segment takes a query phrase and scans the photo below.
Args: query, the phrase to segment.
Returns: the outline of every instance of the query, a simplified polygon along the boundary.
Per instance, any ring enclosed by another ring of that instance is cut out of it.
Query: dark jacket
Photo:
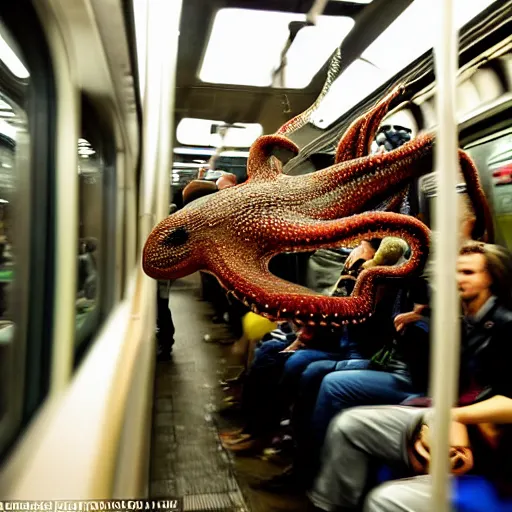
[[[463,388],[472,378],[483,388],[480,394],[476,397],[475,402],[482,401],[496,395],[502,395],[512,399],[512,312],[496,303],[487,314],[473,326],[469,330],[463,338],[463,343],[461,357],[461,368],[460,387]],[[509,500],[512,495],[512,425],[503,425],[499,427],[501,433],[496,447],[489,445],[476,426],[468,426],[475,462],[474,473],[485,475],[495,483],[500,494],[505,495]]]
[[[466,387],[473,379],[483,391],[475,398],[477,402],[498,394],[512,398],[512,312],[496,303],[479,321],[472,325],[463,322],[462,331],[462,336],[460,370],[459,392],[463,392]]]

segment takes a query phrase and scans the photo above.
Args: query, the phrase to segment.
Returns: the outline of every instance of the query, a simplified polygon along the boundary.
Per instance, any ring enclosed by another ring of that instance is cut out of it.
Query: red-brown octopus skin
[[[369,212],[382,200],[400,194],[413,179],[431,171],[432,163],[433,139],[432,135],[421,135],[399,148],[384,154],[356,157],[369,149],[370,133],[376,131],[375,117],[382,117],[383,113],[378,111],[379,104],[367,115],[356,121],[340,140],[335,165],[311,174],[296,176],[282,175],[281,164],[270,152],[277,146],[298,153],[297,147],[286,137],[279,135],[262,136],[252,145],[248,161],[248,180],[244,183],[198,199],[159,223],[150,234],[143,250],[143,269],[148,276],[157,279],[176,279],[200,270],[214,274],[227,292],[256,312],[274,320],[291,320],[300,325],[337,327],[348,322],[357,323],[366,320],[374,310],[376,286],[382,279],[409,276],[422,270],[428,255],[429,230],[423,223],[413,217],[390,212]],[[285,252],[298,252],[353,245],[365,237],[398,236],[406,240],[411,249],[411,259],[398,267],[375,267],[361,272],[351,297],[328,297],[280,279],[268,272],[268,263],[274,255]],[[460,150],[461,167],[477,217],[473,236],[481,237],[485,231],[491,236],[492,225],[486,200],[474,165],[466,154]]]

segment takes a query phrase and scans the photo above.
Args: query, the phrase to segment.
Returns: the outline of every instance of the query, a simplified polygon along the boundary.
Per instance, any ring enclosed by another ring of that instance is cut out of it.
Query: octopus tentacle
[[[299,148],[289,139],[283,136],[277,135],[265,135],[256,140],[250,149],[247,165],[247,170],[248,180],[255,181],[269,181],[275,179],[278,175],[282,173],[282,164],[276,157],[272,155],[272,149],[279,148],[290,151],[295,155],[299,153]]]
[[[368,208],[385,194],[389,196],[396,194],[413,179],[431,171],[433,163],[434,135],[425,133],[406,143],[399,148],[383,154],[378,154],[348,162],[343,162],[308,176],[298,177],[311,180],[307,188],[311,199],[309,203],[310,208],[319,204],[329,204],[329,208],[323,210],[320,216],[324,218],[327,212],[329,218],[345,216]],[[487,239],[492,239],[494,230],[489,206],[479,178],[477,170],[471,159],[463,150],[459,150],[460,169],[467,187],[467,192],[476,215],[476,222],[472,235],[477,239],[487,234]],[[330,201],[328,197],[343,188],[345,201],[341,202]]]
[[[277,130],[276,134],[289,136],[290,135],[308,123],[311,117],[329,91],[332,84],[339,75],[341,70],[341,49],[338,47],[331,58],[327,74],[327,76],[321,91],[314,103],[300,114],[289,120]]]
[[[346,161],[365,156],[369,154],[371,145],[380,124],[387,112],[392,101],[402,94],[404,90],[404,86],[398,86],[392,90],[389,94],[376,104],[372,109],[352,123],[342,136],[338,143],[335,158],[335,163]]]
[[[494,242],[494,227],[491,213],[476,167],[468,154],[459,149],[460,168],[466,184],[468,195],[471,201],[476,217],[476,221],[472,233],[472,237],[476,240],[481,239],[489,243]]]
[[[375,298],[374,291],[376,284],[384,279],[404,277],[422,271],[428,255],[429,232],[425,225],[413,217],[387,212],[375,212],[343,219],[315,223],[305,228],[303,236],[298,236],[280,249],[290,251],[308,251],[354,244],[365,238],[393,236],[403,238],[411,247],[412,257],[405,264],[395,267],[376,267],[363,271],[357,281],[351,298],[328,297],[317,294],[306,288],[280,279],[269,272],[268,263],[272,257],[280,251],[268,251],[264,254],[254,254],[248,259],[246,253],[239,254],[239,258],[245,258],[243,276],[233,266],[233,260],[220,263],[218,258],[215,273],[226,290],[235,290],[234,297],[251,307],[253,311],[274,319],[289,319],[301,324],[335,324],[351,320],[363,320],[372,314]]]
[[[229,293],[262,314],[274,319],[291,319],[306,326],[329,325],[338,326],[347,321],[360,322],[369,316],[375,305],[377,284],[383,279],[394,277],[403,278],[422,269],[426,260],[429,243],[428,228],[417,219],[389,212],[367,212],[374,207],[398,208],[400,197],[412,179],[432,171],[434,143],[433,134],[423,134],[389,153],[367,156],[370,142],[389,106],[392,97],[400,92],[395,90],[367,114],[353,124],[341,139],[335,165],[312,174],[299,176],[285,176],[273,150],[281,148],[297,154],[297,146],[281,135],[264,136],[254,143],[248,159],[248,180],[243,184],[223,190],[195,201],[159,223],[148,237],[143,251],[143,269],[149,276],[160,279],[173,279],[201,270],[214,274]],[[408,241],[413,256],[405,263],[394,267],[377,266],[361,271],[351,298],[326,297],[273,276],[268,269],[269,260],[276,254],[286,251],[296,252],[350,245],[364,238],[396,236]],[[460,167],[476,217],[473,236],[493,238],[492,219],[476,168],[468,155],[460,150]]]

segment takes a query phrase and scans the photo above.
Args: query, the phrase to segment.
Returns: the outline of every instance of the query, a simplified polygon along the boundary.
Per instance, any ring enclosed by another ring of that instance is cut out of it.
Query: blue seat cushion
[[[455,511],[460,512],[512,512],[512,498],[504,498],[499,496],[495,487],[492,483],[483,476],[471,475],[467,475],[454,478],[454,484],[452,500],[452,506]],[[377,473],[377,480],[378,484],[395,479],[396,476],[391,468],[385,465],[379,467]]]

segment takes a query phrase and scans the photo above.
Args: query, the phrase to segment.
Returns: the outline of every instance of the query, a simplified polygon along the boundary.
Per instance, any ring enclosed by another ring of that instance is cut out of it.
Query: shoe
[[[249,434],[242,434],[238,437],[224,440],[220,440],[223,448],[233,453],[240,454],[246,454],[259,453],[265,446],[265,440],[258,438],[254,438]]]
[[[281,473],[270,478],[257,481],[250,484],[252,488],[264,491],[278,493],[301,493],[306,490],[292,465],[290,465]]]
[[[219,436],[221,440],[234,438],[235,437],[239,436],[244,433],[244,429],[243,428],[239,428],[237,429],[229,430],[221,432],[219,432]]]
[[[221,441],[224,447],[228,447],[238,445],[246,442],[253,439],[251,435],[243,432],[238,433],[234,433],[231,435],[226,436],[221,438]]]

